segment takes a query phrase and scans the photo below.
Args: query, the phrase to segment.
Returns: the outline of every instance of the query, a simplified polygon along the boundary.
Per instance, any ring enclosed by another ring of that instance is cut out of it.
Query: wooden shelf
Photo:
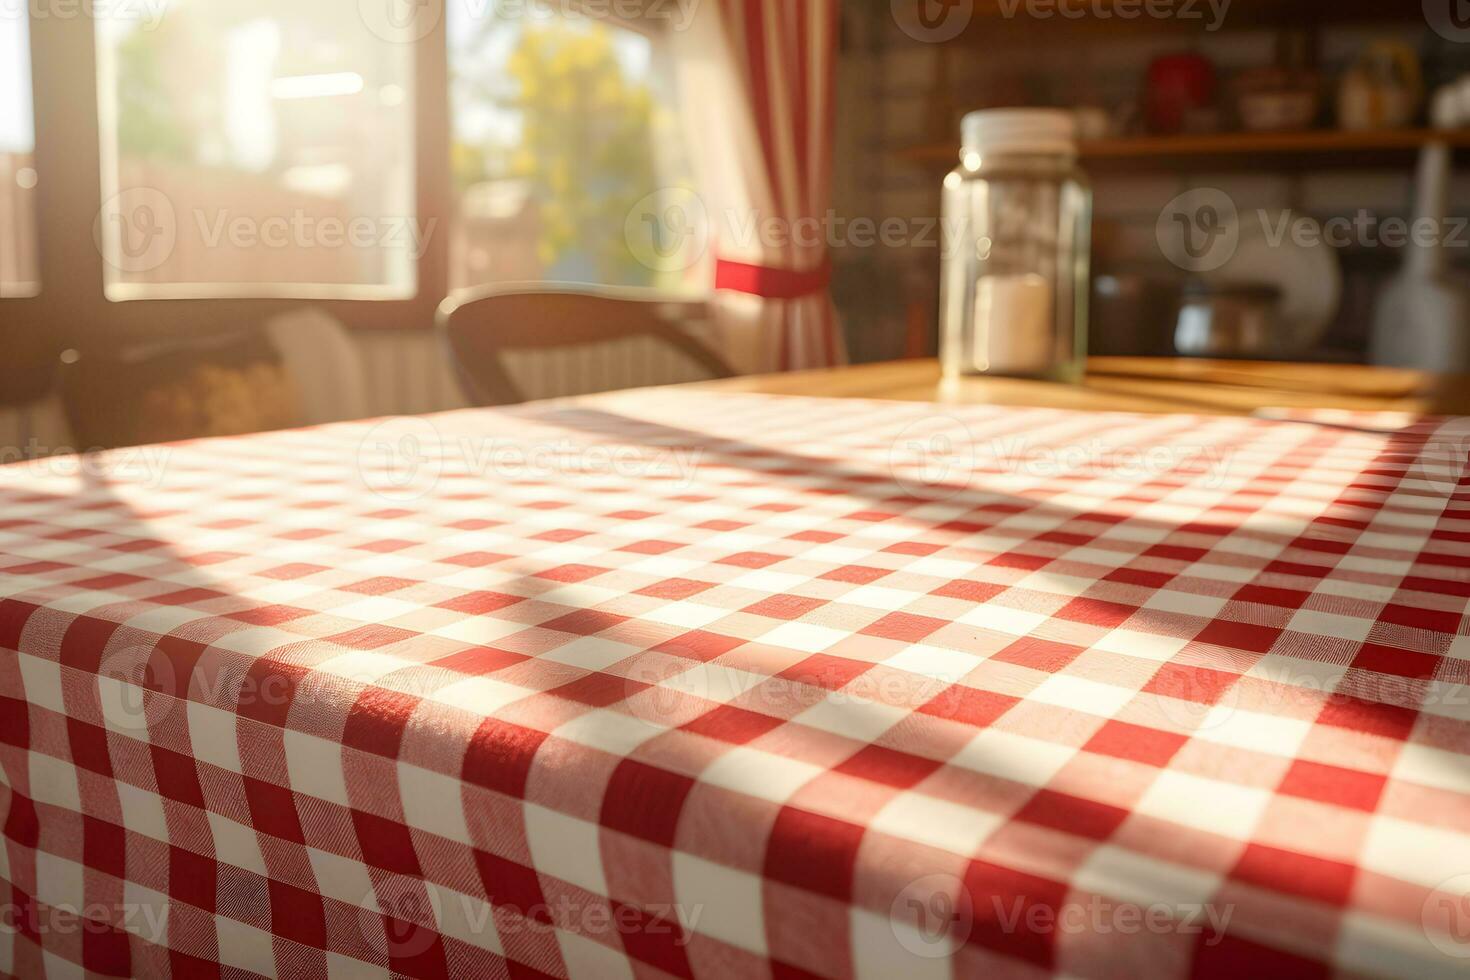
[[[1083,163],[1104,170],[1117,166],[1129,169],[1202,170],[1247,167],[1277,169],[1372,167],[1410,163],[1424,145],[1437,139],[1457,148],[1470,150],[1470,129],[1447,131],[1407,129],[1369,132],[1326,130],[1280,133],[1229,133],[1198,135],[1129,137],[1083,142],[1080,147]],[[912,147],[900,153],[903,159],[915,165],[948,166],[958,161],[958,152],[952,143]]]
[[[1090,142],[1084,145],[1083,154],[1090,159],[1124,159],[1236,155],[1319,154],[1346,152],[1417,151],[1426,144],[1437,139],[1461,147],[1470,147],[1470,129],[1449,131],[1412,129],[1369,132],[1352,132],[1332,130],[1279,133],[1239,133],[1110,139]]]

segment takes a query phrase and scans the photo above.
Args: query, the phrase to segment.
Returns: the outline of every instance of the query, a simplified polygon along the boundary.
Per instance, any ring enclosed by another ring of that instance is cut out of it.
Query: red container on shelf
[[[1187,121],[1192,113],[1210,109],[1215,104],[1217,85],[1215,70],[1211,61],[1202,55],[1189,53],[1161,57],[1152,62],[1148,70],[1145,92],[1145,117],[1151,131],[1166,134],[1178,133],[1185,130]]]

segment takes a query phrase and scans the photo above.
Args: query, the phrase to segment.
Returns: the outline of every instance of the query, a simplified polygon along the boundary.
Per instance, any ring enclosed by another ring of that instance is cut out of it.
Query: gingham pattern
[[[1395,432],[1303,423],[829,401],[668,391],[215,441],[0,469],[0,877],[9,883],[0,965],[19,976],[199,976],[950,977],[1464,976],[1470,956],[1470,500],[1459,421],[1417,421]]]

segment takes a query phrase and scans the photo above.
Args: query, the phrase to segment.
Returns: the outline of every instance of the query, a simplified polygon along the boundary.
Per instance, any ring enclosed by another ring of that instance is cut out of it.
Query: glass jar
[[[962,165],[945,179],[943,201],[945,237],[941,293],[941,357],[946,377],[993,375],[1076,381],[1084,374],[1087,345],[1092,198],[1091,185],[1078,166],[1074,116],[1064,111],[1007,109],[976,112],[964,117]]]

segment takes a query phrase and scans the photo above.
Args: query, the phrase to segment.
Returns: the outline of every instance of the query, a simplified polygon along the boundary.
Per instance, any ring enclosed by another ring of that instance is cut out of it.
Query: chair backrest
[[[302,424],[310,425],[364,419],[371,415],[368,380],[361,346],[338,320],[318,309],[307,307],[272,318],[265,324],[265,331],[295,384]]]
[[[649,290],[554,284],[496,286],[452,297],[441,306],[437,320],[443,343],[470,402],[488,406],[630,388],[709,380],[734,376],[726,362],[692,332],[709,323],[708,307],[701,301]]]

